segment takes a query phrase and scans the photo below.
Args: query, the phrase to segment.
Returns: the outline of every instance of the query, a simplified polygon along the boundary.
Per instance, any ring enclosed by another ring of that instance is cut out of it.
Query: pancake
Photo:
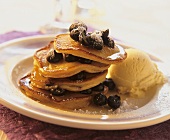
[[[123,60],[128,56],[125,55],[127,55],[123,48],[121,46],[117,45],[116,44],[114,48],[112,48],[105,46],[104,46],[102,50],[97,50],[90,48],[89,48],[86,46],[84,46],[78,42],[72,39],[69,34],[61,34],[57,36],[56,37],[54,41],[54,49],[59,53],[71,54],[77,56],[92,60],[98,62],[105,64],[113,64],[119,62]]]
[[[49,78],[41,76],[37,69],[35,67],[31,74],[31,84],[36,87],[44,89],[49,89],[59,87],[63,89],[65,89],[71,91],[80,91],[88,89],[93,87],[101,83],[105,80],[107,74],[107,70],[103,71],[103,72],[91,74],[92,73],[85,73],[86,75],[86,79],[82,80],[70,80],[70,78]]]
[[[83,40],[86,38],[82,35],[87,35],[86,30],[87,28],[82,27],[77,27],[77,23],[68,30],[74,30],[67,34],[60,34],[55,37],[48,45],[43,47],[36,51],[33,57],[33,68],[29,74],[23,77],[19,81],[20,87],[24,92],[27,96],[43,104],[54,107],[60,109],[78,109],[86,107],[92,103],[94,95],[98,93],[97,98],[95,95],[95,104],[101,105],[97,102],[101,102],[98,98],[102,93],[106,95],[108,92],[108,87],[111,88],[105,82],[106,75],[109,68],[111,64],[115,64],[121,62],[128,56],[122,47],[114,43],[112,39],[108,37],[109,31],[110,30],[102,31],[101,30],[102,36],[93,38],[90,34],[90,40]],[[104,102],[102,105],[106,104],[107,98],[102,95]],[[80,42],[84,43],[90,46],[83,46]],[[104,91],[102,90],[104,85]],[[100,33],[95,33],[96,35]],[[74,29],[76,27],[78,29]]]
[[[79,62],[68,62],[64,61],[64,59],[59,62],[55,64],[53,63],[49,63],[46,59],[48,53],[52,48],[53,50],[53,41],[49,43],[50,44],[46,46],[36,51],[36,52],[34,55],[34,65],[38,67],[41,74],[42,75],[46,77],[58,78],[62,78],[69,77],[78,73],[82,71],[85,71],[91,73],[97,73],[108,69],[110,65],[106,64],[101,64],[103,63],[93,61],[91,64],[83,64]]]
[[[66,95],[60,96],[55,96],[50,93],[50,91],[42,89],[35,87],[30,84],[30,75],[28,75],[20,79],[19,83],[21,88],[27,96],[43,104],[57,108],[64,109],[77,109],[86,107],[92,103],[92,99],[96,92],[93,92],[93,93],[89,95],[81,94],[79,92],[75,92],[67,91],[68,92],[64,94]],[[108,92],[108,88],[106,87],[105,86],[103,94],[105,94]]]

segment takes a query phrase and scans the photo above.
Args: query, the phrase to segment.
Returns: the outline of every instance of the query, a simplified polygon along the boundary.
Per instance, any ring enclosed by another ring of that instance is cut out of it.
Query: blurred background
[[[22,31],[27,32],[36,31],[40,31],[46,34],[55,34],[58,30],[53,30],[53,26],[61,28],[65,28],[71,23],[76,20],[80,20],[86,23],[87,25],[97,29],[105,29],[109,28],[112,36],[121,40],[129,44],[134,47],[139,48],[148,52],[155,54],[165,60],[169,62],[170,58],[169,54],[170,50],[170,0],[116,0],[109,0],[105,1],[101,0],[0,0],[0,34],[6,33],[12,31]]]

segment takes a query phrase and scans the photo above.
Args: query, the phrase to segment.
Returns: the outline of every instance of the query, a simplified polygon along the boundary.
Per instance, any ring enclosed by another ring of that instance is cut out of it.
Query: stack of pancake
[[[54,107],[60,108],[75,109],[82,108],[88,106],[92,102],[92,98],[96,91],[92,91],[89,95],[88,90],[93,88],[101,83],[105,80],[107,74],[107,70],[111,64],[120,62],[126,58],[126,53],[123,48],[117,45],[116,44],[114,48],[110,48],[105,45],[102,50],[97,50],[83,46],[82,44],[72,39],[69,34],[60,34],[52,41],[46,46],[36,51],[33,58],[34,60],[34,64],[33,69],[30,74],[20,79],[20,87],[24,90],[26,95],[43,103]],[[62,58],[59,62],[55,63],[50,63],[47,59],[50,53],[55,51],[57,53],[62,54]],[[91,63],[86,63],[79,61],[75,61],[71,62],[65,61],[65,57],[69,54],[75,56],[79,59],[91,60]],[[53,94],[56,89],[61,89],[57,91],[65,93],[61,95]],[[106,86],[102,94],[106,94],[108,90]],[[78,75],[80,78],[76,79]]]

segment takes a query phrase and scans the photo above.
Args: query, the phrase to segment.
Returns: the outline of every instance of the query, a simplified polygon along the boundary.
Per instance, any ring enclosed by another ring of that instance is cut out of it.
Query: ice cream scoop
[[[126,94],[124,93],[129,93],[133,96],[135,95],[139,96],[143,96],[146,90],[151,87],[155,85],[164,83],[165,79],[164,76],[160,70],[159,72],[157,65],[150,59],[149,55],[142,51],[137,49],[133,49],[129,48],[131,49],[126,49],[127,54],[127,58],[122,62],[121,63],[113,64],[109,67],[107,78],[112,78],[116,85],[120,93]]]

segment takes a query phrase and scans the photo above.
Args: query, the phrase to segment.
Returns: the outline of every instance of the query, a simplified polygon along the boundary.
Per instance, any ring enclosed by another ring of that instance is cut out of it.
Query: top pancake
[[[54,49],[59,53],[71,54],[77,56],[81,57],[95,61],[106,64],[113,64],[119,62],[123,60],[127,57],[127,55],[123,48],[121,46],[117,45],[116,44],[114,48],[110,48],[106,46],[104,46],[102,50],[98,50],[91,48],[86,47],[88,46],[84,46],[78,42],[72,39],[69,34],[61,34],[57,36],[56,37],[54,41]]]

